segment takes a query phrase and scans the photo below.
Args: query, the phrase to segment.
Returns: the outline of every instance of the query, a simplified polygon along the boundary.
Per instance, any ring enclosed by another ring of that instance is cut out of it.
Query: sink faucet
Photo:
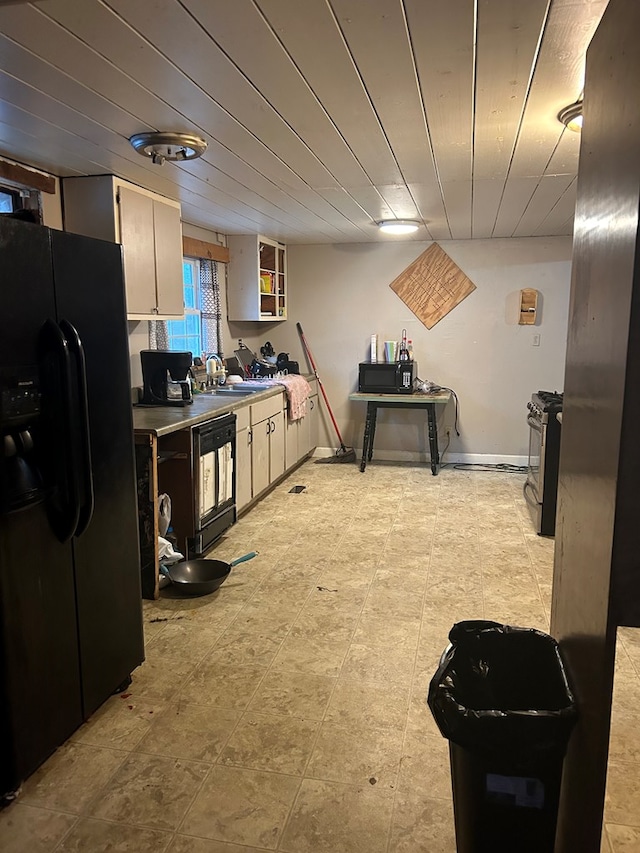
[[[224,380],[226,376],[226,371],[223,363],[220,357],[215,354],[209,354],[206,360],[207,388],[220,384],[224,384]]]

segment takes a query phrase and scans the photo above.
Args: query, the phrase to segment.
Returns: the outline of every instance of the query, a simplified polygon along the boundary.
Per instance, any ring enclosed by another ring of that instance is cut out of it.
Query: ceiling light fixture
[[[384,220],[377,222],[378,227],[381,232],[386,233],[399,235],[412,233],[419,229],[421,223],[415,220],[399,219],[393,219],[389,220]]]
[[[582,129],[583,119],[583,104],[582,100],[579,100],[561,110],[558,114],[557,118],[561,122],[570,130],[578,132]]]
[[[175,132],[146,132],[130,136],[129,141],[138,153],[151,159],[154,164],[161,165],[166,161],[178,162],[195,159],[201,156],[207,148],[207,142],[202,138],[191,133]]]

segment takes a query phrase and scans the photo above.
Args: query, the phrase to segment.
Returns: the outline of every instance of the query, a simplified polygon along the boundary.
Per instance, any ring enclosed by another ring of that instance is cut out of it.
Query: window
[[[168,349],[176,351],[191,351],[194,357],[201,355],[203,351],[203,343],[200,289],[199,261],[197,259],[183,258],[183,287],[185,314],[183,320],[167,320]]]
[[[11,181],[0,184],[0,214],[11,214],[25,221],[38,223],[42,221],[42,217],[40,209],[40,195],[38,191],[23,187]]]
[[[11,213],[19,208],[20,197],[18,191],[12,191],[3,187],[0,187],[0,213]]]
[[[209,259],[183,258],[183,287],[185,314],[182,320],[149,321],[149,340],[151,349],[168,349],[176,351],[191,351],[194,358],[203,354],[215,353],[223,358],[222,339],[222,302],[218,278],[218,268],[217,263]]]

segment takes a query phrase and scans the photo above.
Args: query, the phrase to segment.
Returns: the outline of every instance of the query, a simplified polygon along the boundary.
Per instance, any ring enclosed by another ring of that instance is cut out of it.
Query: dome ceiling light
[[[161,165],[166,161],[179,162],[195,159],[201,156],[207,148],[207,143],[203,138],[190,133],[174,132],[146,132],[130,136],[129,141],[138,153],[151,159],[154,164]]]
[[[582,100],[579,100],[561,110],[558,114],[557,118],[561,122],[569,129],[577,132],[581,131],[583,122],[583,104]]]
[[[421,223],[415,220],[399,219],[393,219],[389,220],[383,220],[376,223],[381,232],[398,235],[413,233],[419,228]]]

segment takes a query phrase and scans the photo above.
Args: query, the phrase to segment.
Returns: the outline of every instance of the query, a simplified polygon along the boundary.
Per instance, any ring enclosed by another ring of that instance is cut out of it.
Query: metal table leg
[[[369,443],[368,452],[368,460],[371,461],[373,454],[373,450],[377,418],[378,405],[375,403],[369,403],[367,408],[371,407],[371,422]]]
[[[435,404],[431,403],[426,405],[427,411],[428,432],[432,475],[436,476],[438,472],[440,461],[438,447],[437,426]]]
[[[368,402],[365,424],[362,455],[360,466],[360,471],[365,472],[367,458],[372,458],[369,454],[369,447],[372,442],[372,428],[375,424],[375,406]]]

